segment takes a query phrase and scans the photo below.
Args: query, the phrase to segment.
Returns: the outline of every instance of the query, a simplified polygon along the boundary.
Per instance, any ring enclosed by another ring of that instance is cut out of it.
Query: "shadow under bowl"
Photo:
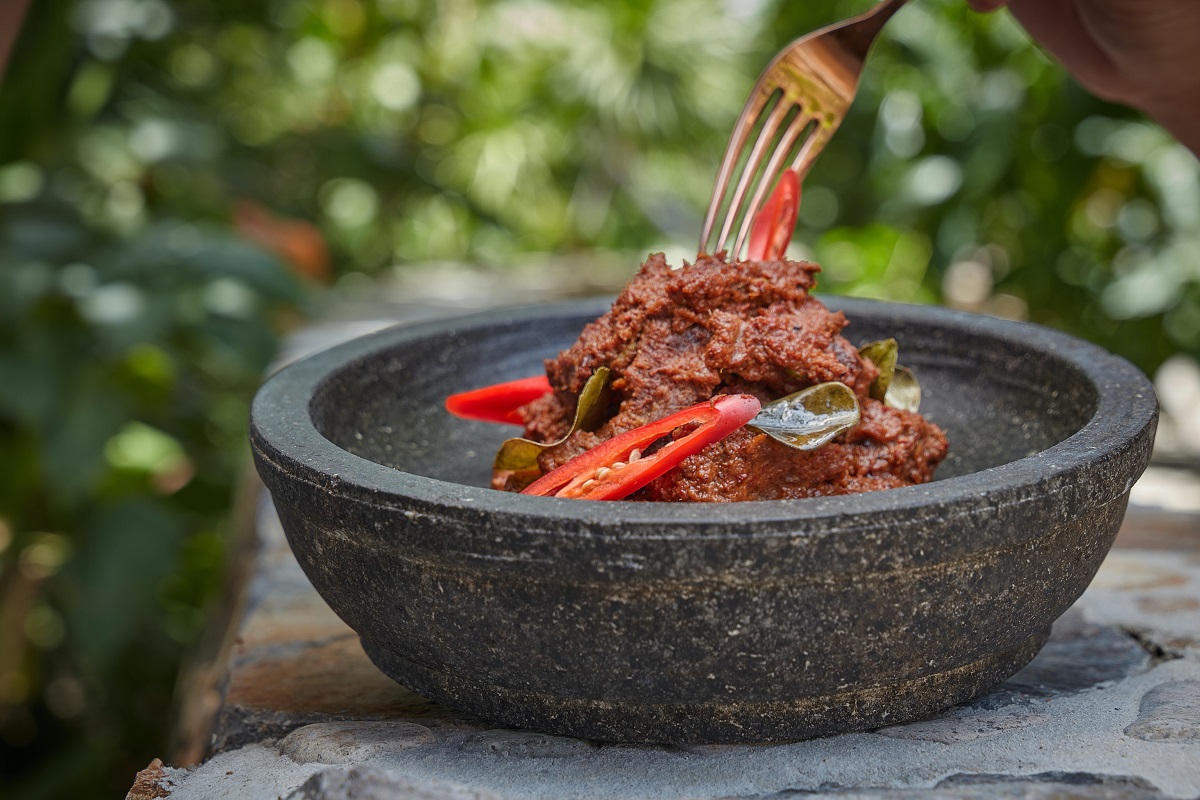
[[[1138,368],[1092,345],[1046,328],[939,309],[829,297],[852,321],[844,334],[856,344],[893,335],[924,388],[923,413],[947,431],[952,451],[931,484],[853,496],[730,504],[604,503],[521,496],[488,490],[492,455],[514,428],[459,420],[442,411],[447,394],[535,373],[608,306],[596,301],[493,313],[372,334],[284,368],[264,385],[252,406],[251,437],[257,468],[270,491],[294,553],[321,596],[360,636],[367,653],[384,672],[420,694],[498,723],[600,740],[701,743],[791,740],[876,727],[926,716],[983,692],[1023,667],[1045,642],[1051,624],[1085,590],[1116,535],[1132,485],[1148,463],[1158,413],[1153,388]]]

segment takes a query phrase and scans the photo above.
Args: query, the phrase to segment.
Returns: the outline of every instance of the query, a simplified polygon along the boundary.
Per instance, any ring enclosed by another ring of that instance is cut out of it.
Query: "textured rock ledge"
[[[1157,549],[1150,538],[1126,537],[1140,547],[1114,549],[1087,593],[1057,624],[1050,642],[1030,665],[997,689],[935,718],[865,733],[781,745],[670,747],[614,745],[492,727],[425,700],[387,679],[369,663],[352,633],[323,605],[291,557],[269,505],[263,505],[258,527],[263,544],[251,591],[250,607],[233,648],[225,697],[210,759],[193,770],[161,768],[138,783],[177,800],[233,797],[338,800],[342,798],[418,798],[422,800],[526,800],[578,798],[852,798],[902,800],[913,798],[1131,798],[1194,797],[1200,794],[1200,542],[1187,549]]]

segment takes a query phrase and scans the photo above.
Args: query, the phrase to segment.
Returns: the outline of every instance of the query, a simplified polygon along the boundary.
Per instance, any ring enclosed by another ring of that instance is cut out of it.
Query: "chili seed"
[[[618,470],[624,468],[627,463],[618,461],[613,464],[611,468],[614,470]]]
[[[579,491],[587,491],[597,484],[594,479],[589,479],[582,484]]]
[[[632,463],[636,461],[641,457],[641,453],[640,449],[634,449],[629,456],[629,463]]]
[[[598,481],[602,480],[611,472],[611,468],[603,467],[598,469],[597,469],[594,475],[594,479]]]

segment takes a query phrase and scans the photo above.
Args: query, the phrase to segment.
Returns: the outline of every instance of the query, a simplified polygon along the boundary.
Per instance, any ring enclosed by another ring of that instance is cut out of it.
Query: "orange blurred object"
[[[310,222],[276,215],[254,201],[242,199],[235,204],[233,219],[236,229],[246,238],[279,256],[300,275],[315,281],[326,282],[330,276],[330,260],[328,248],[319,230]]]

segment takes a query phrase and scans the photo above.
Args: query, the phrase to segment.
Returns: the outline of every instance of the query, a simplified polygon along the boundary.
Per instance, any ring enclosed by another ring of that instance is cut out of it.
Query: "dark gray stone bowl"
[[[502,724],[601,740],[686,743],[787,740],[872,728],[925,716],[982,692],[1024,666],[1045,642],[1051,623],[1084,591],[1117,533],[1132,484],[1148,463],[1158,410],[1151,384],[1136,367],[1087,343],[1047,329],[933,308],[826,298],[852,319],[846,334],[855,343],[894,335],[924,388],[923,412],[947,430],[952,451],[932,484],[861,495],[793,501],[714,504],[601,503],[517,496],[487,489],[492,455],[514,428],[459,420],[442,411],[448,393],[535,373],[607,307],[601,302],[574,303],[390,330],[359,339],[285,368],[266,383],[253,404],[251,432],[255,458],[296,556],[321,596],[360,635],[367,653],[386,674],[427,697]]]

